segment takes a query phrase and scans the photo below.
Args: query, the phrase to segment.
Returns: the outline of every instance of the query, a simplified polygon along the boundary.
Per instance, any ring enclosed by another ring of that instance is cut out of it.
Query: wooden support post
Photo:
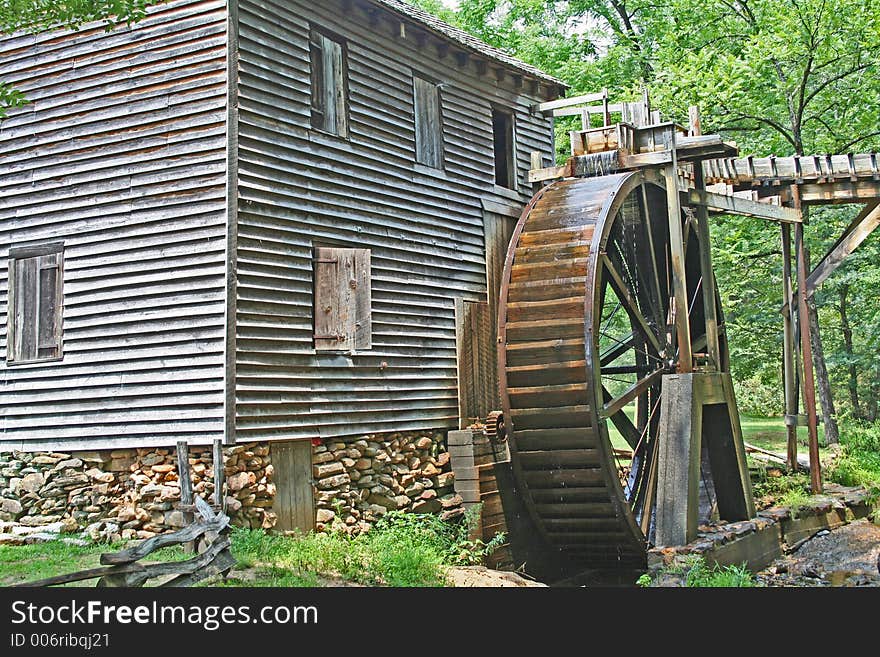
[[[193,493],[190,470],[188,450],[188,445],[186,441],[178,441],[176,444],[176,449],[178,476],[181,493],[181,505],[185,507],[193,507]],[[190,511],[183,511],[184,519],[187,525],[193,523],[193,513]],[[191,552],[195,549],[192,542],[185,543],[185,549]]]
[[[678,336],[679,358],[679,372],[684,373],[692,372],[693,367],[689,320],[689,312],[685,265],[684,242],[681,215],[682,217],[677,180],[677,162],[674,131],[671,145],[672,163],[664,168],[664,172],[667,200],[671,258],[675,307],[675,323]]]
[[[819,461],[816,398],[811,346],[806,284],[808,266],[804,236],[803,223],[795,226],[795,244],[797,256],[798,307],[799,327],[803,365],[803,386],[805,407],[808,423],[811,488],[813,494],[818,494],[822,492],[821,474]],[[795,185],[792,189],[796,209],[800,209],[800,199],[799,188]]]
[[[782,310],[783,318],[783,371],[784,377],[786,429],[787,435],[787,460],[788,466],[792,471],[796,471],[798,467],[797,454],[797,426],[796,419],[798,411],[797,371],[795,365],[795,352],[796,346],[794,332],[794,307],[790,301],[792,297],[791,244],[791,229],[789,224],[781,224],[783,270],[783,298],[786,302]]]
[[[700,111],[698,106],[689,106],[689,127],[688,136],[701,136],[702,134]],[[697,167],[695,162],[695,172]]]
[[[225,470],[222,446],[222,440],[216,438],[213,442],[213,460],[214,504],[223,512],[225,512],[225,497],[223,489],[225,478]]]
[[[708,208],[702,205],[697,207],[697,233],[701,246],[700,259],[706,335],[708,356],[713,368],[717,371],[722,370],[717,314],[715,282],[711,256],[711,247]],[[693,163],[695,189],[705,191],[703,168],[702,161],[698,160]],[[700,120],[697,114],[697,126]]]
[[[695,539],[698,525],[700,457],[701,452],[702,416],[694,397],[693,374],[663,376],[660,415],[660,433],[658,439],[658,485],[656,509],[656,545],[661,546],[683,545]]]
[[[659,546],[683,545],[695,539],[699,522],[699,503],[703,447],[706,447],[719,514],[725,520],[743,520],[754,516],[755,509],[731,378],[728,373],[690,373],[664,376],[662,382],[660,429],[657,445],[658,452],[658,467],[655,544]]]
[[[603,112],[603,126],[607,127],[607,126],[611,125],[611,117],[610,113],[609,102],[606,89],[603,89],[603,96],[602,100]]]

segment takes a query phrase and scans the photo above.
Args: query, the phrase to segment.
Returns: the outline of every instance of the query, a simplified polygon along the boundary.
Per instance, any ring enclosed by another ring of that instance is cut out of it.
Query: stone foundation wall
[[[368,529],[371,524],[390,510],[399,510],[420,513],[440,513],[445,520],[463,515],[462,498],[454,492],[454,480],[444,434],[440,432],[401,432],[366,436],[351,442],[326,442],[313,446],[313,474],[316,488],[317,530],[324,531],[333,527],[356,533]]]
[[[23,536],[46,529],[69,532],[84,531],[98,540],[144,539],[185,525],[184,513],[176,509],[180,494],[174,447],[61,453],[0,452],[0,536]],[[311,446],[316,505],[316,528],[319,532],[339,527],[351,533],[363,531],[392,508],[420,513],[440,513],[446,519],[462,515],[461,498],[456,494],[443,432],[409,432],[366,436],[354,441],[331,441]],[[226,510],[236,525],[254,528],[273,529],[278,521],[272,505],[277,490],[269,443],[250,443],[224,448]],[[190,447],[190,467],[194,493],[210,500],[213,494],[213,461],[211,448],[195,446]]]
[[[10,452],[0,453],[0,521],[26,527],[41,527],[62,524],[66,531],[86,530],[92,538],[112,540],[139,538],[143,539],[184,526],[184,515],[174,507],[181,500],[174,448],[148,448],[65,453],[40,453]],[[250,527],[272,528],[277,520],[271,509],[275,491],[268,444],[250,443],[224,449],[225,472],[227,480],[226,503],[227,511],[235,524]],[[210,447],[190,447],[190,466],[194,492],[207,499],[213,494],[213,460]]]

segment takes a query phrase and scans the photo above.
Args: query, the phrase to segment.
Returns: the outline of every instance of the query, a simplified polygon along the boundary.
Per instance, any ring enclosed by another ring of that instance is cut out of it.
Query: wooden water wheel
[[[499,306],[499,357],[501,390],[514,474],[520,494],[545,545],[589,566],[641,565],[653,540],[657,487],[657,438],[660,425],[661,375],[676,372],[679,364],[672,279],[667,194],[661,178],[641,171],[590,178],[567,179],[547,186],[532,199],[516,227],[506,259]],[[681,213],[692,347],[697,354],[705,348],[700,248],[697,231],[692,229],[688,209]],[[722,330],[719,362],[711,365],[717,371],[728,371],[727,351]]]

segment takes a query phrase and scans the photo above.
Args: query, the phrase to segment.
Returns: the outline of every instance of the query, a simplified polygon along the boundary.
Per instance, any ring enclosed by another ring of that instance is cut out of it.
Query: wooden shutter
[[[311,74],[311,123],[313,128],[326,129],[325,108],[325,87],[323,36],[319,34],[313,34],[310,44]]]
[[[460,428],[464,428],[476,419],[484,420],[489,412],[500,409],[500,395],[498,386],[496,345],[494,328],[495,322],[490,313],[488,303],[466,301],[456,297],[455,302],[456,336]]]
[[[441,117],[439,87],[434,83],[414,75],[414,108],[416,159],[418,163],[437,168],[442,168],[442,121]]]
[[[327,247],[317,247],[315,251],[315,269],[314,342],[316,350],[337,350],[342,351],[365,350],[371,348],[371,305],[370,250]]]
[[[61,280],[61,256],[57,253],[39,256],[37,267],[38,278],[37,301],[37,358],[56,358],[61,356],[61,297],[62,293]]]
[[[340,136],[348,136],[348,115],[347,111],[345,54],[343,44],[321,33],[313,32],[311,36],[310,49],[312,96],[312,127]]]
[[[57,358],[61,356],[61,304],[62,294],[61,255],[58,251],[50,253],[10,259],[10,285],[7,362],[25,362],[43,359]]]

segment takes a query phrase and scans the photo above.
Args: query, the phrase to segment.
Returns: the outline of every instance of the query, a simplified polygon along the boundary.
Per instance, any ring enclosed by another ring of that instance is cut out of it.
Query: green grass
[[[716,564],[709,568],[702,556],[688,556],[682,562],[662,568],[654,577],[646,573],[640,576],[636,582],[637,586],[648,587],[658,579],[665,579],[665,575],[671,575],[673,579],[681,582],[685,587],[698,588],[735,588],[756,587],[756,582],[751,572],[743,565],[720,566]]]
[[[292,535],[267,534],[264,530],[233,528],[231,550],[238,563],[228,578],[206,581],[203,585],[226,586],[309,587],[343,583],[404,587],[445,585],[444,570],[446,566],[478,563],[504,539],[501,534],[487,544],[468,539],[471,528],[479,509],[471,509],[463,522],[445,522],[436,516],[389,512],[370,531],[353,537],[341,531]],[[98,567],[101,553],[117,551],[126,545],[91,544],[84,546],[69,545],[59,540],[25,546],[0,546],[0,585],[10,585]],[[193,558],[179,546],[160,549],[145,559],[145,563]],[[74,586],[95,586],[96,579],[70,583]]]
[[[332,577],[359,584],[403,587],[426,586],[443,586],[443,566],[478,563],[504,538],[500,536],[488,544],[468,539],[468,524],[476,516],[472,511],[467,522],[447,523],[435,516],[390,512],[377,523],[371,531],[352,537],[341,531],[286,536],[267,534],[261,530],[234,529],[232,536],[232,550],[242,568],[262,570],[261,579],[272,578],[280,586],[312,585],[323,578]],[[235,578],[226,585],[255,585],[249,578]]]
[[[0,586],[8,586],[14,584],[38,580],[101,566],[99,561],[101,553],[118,551],[126,546],[122,543],[108,544],[90,543],[86,546],[70,545],[60,540],[21,546],[0,545]],[[177,561],[192,557],[177,546],[160,549],[150,556],[149,562]],[[92,579],[63,585],[72,587],[94,586],[96,579]]]

